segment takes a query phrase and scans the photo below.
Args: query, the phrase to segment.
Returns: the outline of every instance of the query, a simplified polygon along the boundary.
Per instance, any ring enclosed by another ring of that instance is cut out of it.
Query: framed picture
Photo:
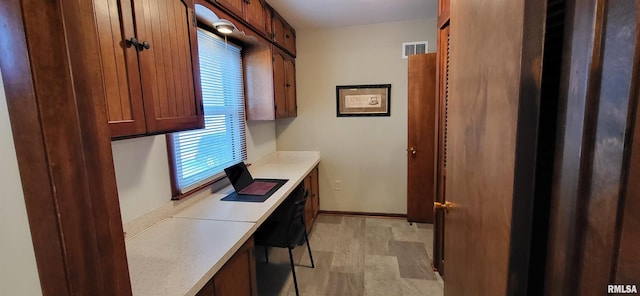
[[[358,85],[336,86],[337,114],[338,117],[354,116],[390,116],[390,94],[391,84],[382,84],[380,85]]]

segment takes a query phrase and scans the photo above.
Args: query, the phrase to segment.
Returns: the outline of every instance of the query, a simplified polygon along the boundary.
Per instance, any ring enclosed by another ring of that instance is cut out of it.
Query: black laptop
[[[225,168],[225,172],[236,192],[241,195],[256,195],[263,196],[280,184],[281,183],[274,180],[254,180],[243,161],[232,166]]]

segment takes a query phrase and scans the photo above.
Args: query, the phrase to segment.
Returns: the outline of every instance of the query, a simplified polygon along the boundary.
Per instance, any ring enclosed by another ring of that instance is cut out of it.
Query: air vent
[[[422,54],[424,54],[428,52],[428,41],[418,41],[416,42],[406,42],[402,43],[402,57],[403,59],[407,59],[409,55]]]

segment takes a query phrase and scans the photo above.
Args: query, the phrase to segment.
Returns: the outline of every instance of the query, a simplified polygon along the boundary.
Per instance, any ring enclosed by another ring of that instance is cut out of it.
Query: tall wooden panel
[[[193,12],[193,7],[180,0],[138,0],[134,4],[138,37],[139,42],[147,41],[151,48],[139,51],[140,68],[148,133],[203,127],[203,123],[201,93],[200,84],[195,20]]]
[[[295,61],[290,57],[286,57],[284,61],[285,81],[287,108],[287,117],[296,117],[297,115],[296,85],[295,66]]]
[[[569,294],[590,295],[601,295],[606,293],[608,283],[637,284],[638,268],[628,263],[637,262],[637,246],[631,246],[636,239],[629,235],[638,219],[637,204],[637,188],[637,142],[638,132],[633,126],[637,126],[638,78],[640,51],[638,32],[638,1],[611,1],[591,0],[587,1],[567,1],[568,18],[566,26],[572,29],[566,37],[560,103],[559,132],[550,216],[546,294],[551,295]],[[633,276],[636,282],[617,282],[617,280],[631,280],[626,276]]]
[[[245,10],[245,21],[252,26],[261,33],[266,34],[268,30],[267,29],[267,18],[271,18],[267,11],[266,4],[261,0],[251,0],[246,3]]]
[[[146,128],[139,71],[137,51],[124,41],[136,36],[134,27],[130,1],[107,0],[109,1],[95,1],[96,24],[99,36],[102,70],[107,102],[107,113],[112,137],[124,136],[135,134],[142,134],[146,132]]]
[[[534,168],[538,108],[536,104],[540,95],[545,4],[541,1],[482,1],[460,0],[451,2],[451,37],[449,107],[446,185],[446,198],[453,205],[445,216],[445,241],[446,265],[445,295],[526,295],[531,212],[532,189],[535,185]]]
[[[273,57],[273,76],[275,108],[276,118],[283,118],[288,116],[287,104],[287,100],[286,98],[287,94],[286,81],[285,56],[281,51],[274,48]]]
[[[434,219],[433,203],[436,193],[436,137],[437,133],[436,112],[436,53],[432,54],[416,55],[409,56],[408,61],[408,151],[407,216],[408,220],[414,222],[433,223]]]

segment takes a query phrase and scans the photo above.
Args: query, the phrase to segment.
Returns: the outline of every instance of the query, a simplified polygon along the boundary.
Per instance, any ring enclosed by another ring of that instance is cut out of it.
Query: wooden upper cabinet
[[[106,91],[108,115],[112,137],[126,137],[147,134],[154,134],[199,128],[204,126],[201,95],[195,22],[192,5],[180,0],[142,0],[126,1],[110,0],[106,1],[95,1],[97,27],[100,38],[100,45],[104,82]]]
[[[244,0],[214,0],[233,14],[238,17],[243,18],[244,4],[247,2]]]
[[[268,26],[270,23],[270,21],[266,21],[270,18],[270,13],[268,8],[266,4],[261,0],[247,0],[245,7],[245,14],[244,18],[247,23],[259,32],[266,35],[268,32]]]
[[[272,26],[273,41],[290,54],[294,57],[296,56],[296,35],[295,31],[292,26],[289,25],[277,12],[273,11]]]
[[[295,67],[295,63],[294,58],[288,57],[284,59],[285,85],[285,93],[287,105],[287,117],[296,117],[297,115],[296,84]]]
[[[285,56],[282,52],[278,50],[273,52],[273,76],[274,94],[275,108],[276,118],[283,118],[288,117],[288,110],[287,95],[285,69]]]
[[[295,63],[294,59],[283,51],[275,47],[273,49],[273,71],[274,93],[275,108],[276,118],[280,118],[293,117],[297,116],[296,90],[295,73]]]
[[[257,31],[265,36],[269,36],[271,23],[270,16],[270,9],[264,0],[214,0],[218,5],[225,9],[239,19],[243,21]]]
[[[104,83],[107,101],[107,114],[112,136],[123,136],[133,134],[142,134],[146,132],[146,125],[144,115],[144,108],[141,100],[136,98],[142,98],[142,90],[140,80],[137,52],[128,47],[125,40],[135,35],[131,7],[131,3],[126,0],[122,0],[122,15],[120,15],[118,7],[118,0],[109,0],[107,1],[96,1],[94,5],[96,14],[96,23],[99,36],[99,44]]]

